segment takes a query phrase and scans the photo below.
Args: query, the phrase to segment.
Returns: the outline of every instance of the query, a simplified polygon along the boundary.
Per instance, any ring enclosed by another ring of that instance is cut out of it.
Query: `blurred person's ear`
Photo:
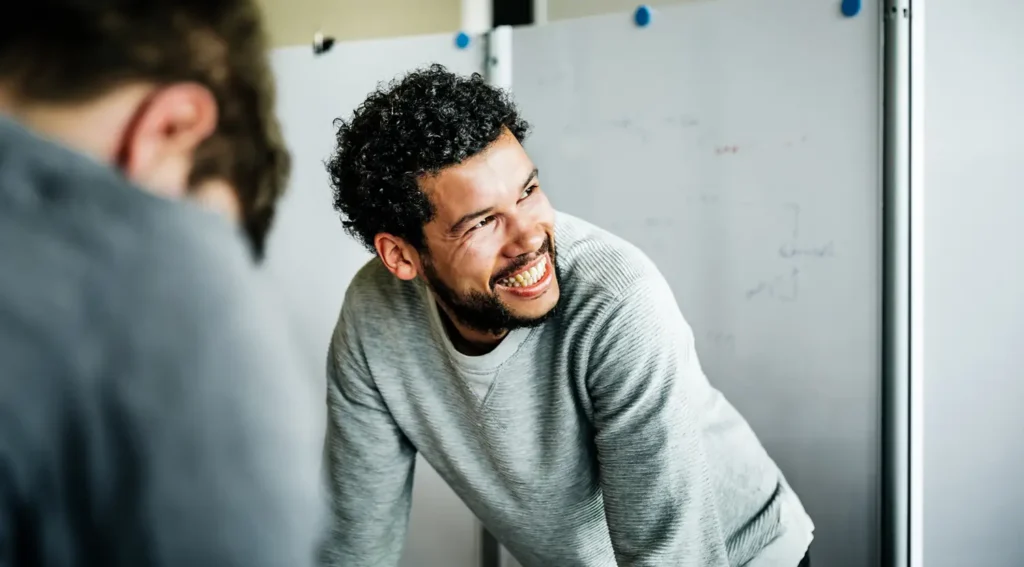
[[[144,99],[125,128],[117,158],[118,165],[133,182],[159,195],[174,198],[184,197],[189,190],[188,182],[197,148],[213,133],[217,125],[218,111],[216,100],[209,90],[201,85],[185,83],[159,88]]]

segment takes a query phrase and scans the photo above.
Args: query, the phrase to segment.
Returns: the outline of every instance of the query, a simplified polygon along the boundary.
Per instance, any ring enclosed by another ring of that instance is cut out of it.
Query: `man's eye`
[[[470,230],[476,230],[482,228],[488,224],[489,224],[494,220],[494,216],[488,216],[472,227]]]
[[[534,192],[537,187],[536,184],[525,189],[524,190],[520,197],[520,200],[526,199],[528,197]]]

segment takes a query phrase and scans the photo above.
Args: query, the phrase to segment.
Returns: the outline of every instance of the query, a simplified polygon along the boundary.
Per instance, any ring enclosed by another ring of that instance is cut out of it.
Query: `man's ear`
[[[408,243],[403,239],[387,233],[381,233],[376,235],[374,243],[378,256],[391,273],[400,279],[408,281],[414,279],[418,273],[415,261],[416,253]]]
[[[174,85],[158,90],[148,99],[130,127],[121,158],[123,170],[133,181],[168,197],[181,197],[187,190],[187,180],[194,164],[194,155],[198,146],[214,132],[218,119],[218,107],[215,99],[209,89],[197,84],[186,83]]]

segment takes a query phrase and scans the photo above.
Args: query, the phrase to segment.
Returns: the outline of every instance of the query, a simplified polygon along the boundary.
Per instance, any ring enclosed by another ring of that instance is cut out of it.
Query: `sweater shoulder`
[[[358,329],[360,335],[367,333],[376,333],[393,327],[395,321],[415,321],[421,319],[426,307],[424,296],[418,280],[406,281],[394,276],[375,255],[367,261],[356,273],[346,290],[338,323],[339,330],[344,324],[350,334]]]
[[[556,262],[557,263],[562,306],[571,313],[606,308],[616,303],[623,295],[643,286],[661,287],[667,285],[662,274],[650,257],[636,245],[600,227],[569,214],[558,212],[556,219]]]

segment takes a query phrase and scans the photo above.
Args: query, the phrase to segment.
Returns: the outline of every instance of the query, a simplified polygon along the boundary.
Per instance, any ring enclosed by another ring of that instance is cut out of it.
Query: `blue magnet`
[[[646,5],[640,5],[636,10],[634,14],[634,20],[637,26],[641,27],[645,27],[650,24],[652,17],[652,10]]]
[[[455,42],[456,46],[460,49],[464,49],[469,46],[470,42],[470,36],[464,32],[460,32],[456,35]]]
[[[861,0],[842,0],[841,9],[842,13],[847,17],[853,17],[857,15],[860,11],[861,7]]]

